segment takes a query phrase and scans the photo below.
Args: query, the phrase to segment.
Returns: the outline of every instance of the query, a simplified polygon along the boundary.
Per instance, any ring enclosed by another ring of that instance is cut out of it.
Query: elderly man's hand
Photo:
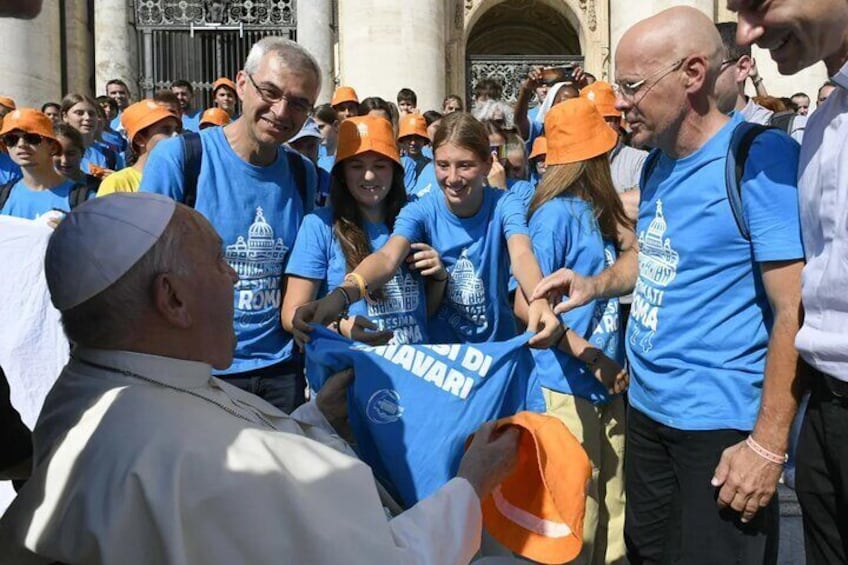
[[[745,523],[750,521],[760,509],[766,507],[774,494],[783,469],[782,465],[770,462],[754,452],[744,441],[743,441],[724,450],[711,482],[714,487],[720,487],[717,503],[720,508],[730,507],[741,514],[741,521]]]
[[[321,299],[304,304],[296,309],[292,319],[293,335],[297,343],[301,346],[310,341],[309,334],[312,330],[310,324],[315,323],[326,326],[329,322],[334,322],[345,307],[345,301],[342,291],[334,290]]]
[[[481,501],[498,485],[514,471],[518,461],[518,441],[521,433],[517,428],[511,427],[496,431],[494,422],[489,422],[482,425],[475,435],[468,449],[461,460],[457,476],[469,481]]]
[[[352,442],[352,433],[349,425],[347,405],[347,397],[348,389],[354,379],[354,373],[352,369],[347,369],[331,376],[317,394],[315,399],[317,406],[325,418],[339,435],[348,442]]]

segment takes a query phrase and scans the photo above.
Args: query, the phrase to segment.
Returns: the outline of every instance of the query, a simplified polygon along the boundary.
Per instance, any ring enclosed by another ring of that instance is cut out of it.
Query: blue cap
[[[300,139],[311,137],[319,139],[322,139],[317,123],[309,116],[300,131],[294,136],[287,141],[291,143]]]

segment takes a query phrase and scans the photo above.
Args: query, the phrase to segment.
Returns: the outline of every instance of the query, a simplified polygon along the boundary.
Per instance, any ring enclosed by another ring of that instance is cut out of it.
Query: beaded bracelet
[[[779,465],[784,465],[788,460],[788,454],[779,455],[767,449],[754,440],[750,434],[746,439],[746,445],[760,457],[772,463]]]

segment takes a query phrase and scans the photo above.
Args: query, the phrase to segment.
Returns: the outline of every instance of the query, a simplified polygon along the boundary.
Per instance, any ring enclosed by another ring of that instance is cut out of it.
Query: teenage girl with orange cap
[[[596,470],[591,481],[584,524],[584,563],[614,563],[624,560],[624,498],[623,467],[625,408],[621,392],[626,386],[626,374],[622,371],[623,345],[618,324],[618,300],[614,298],[594,302],[563,315],[561,319],[567,330],[557,349],[534,352],[537,373],[542,385],[548,413],[560,418],[583,444]],[[616,146],[617,136],[587,99],[571,99],[551,108],[545,118],[547,168],[529,206],[529,226],[534,249],[545,276],[564,267],[594,276],[614,262],[619,244],[619,228],[630,225],[612,182],[608,154]],[[516,296],[516,314],[523,318],[523,296]]]
[[[351,117],[341,123],[330,191],[330,205],[304,217],[287,265],[288,280],[282,310],[283,325],[289,332],[297,308],[340,286],[349,272],[354,270],[364,258],[384,245],[406,200],[402,166],[390,122],[380,116]],[[440,302],[445,287],[446,273],[437,253],[427,245],[417,244],[414,249],[426,260],[408,264],[400,263],[394,267],[380,293],[373,301],[346,305],[349,316],[335,316],[330,322],[344,336],[371,343],[426,343],[428,306],[434,309]],[[352,297],[337,289],[347,304]]]
[[[132,165],[106,177],[101,184],[97,195],[102,196],[116,192],[136,192],[140,185],[144,168],[148,157],[153,148],[161,141],[177,135],[183,129],[180,119],[163,106],[150,99],[144,99],[129,106],[121,113],[121,123],[126,133],[136,159]]]
[[[542,277],[528,234],[524,204],[513,193],[486,187],[486,179],[492,163],[488,137],[482,124],[469,114],[456,112],[443,119],[433,139],[437,179],[443,194],[421,198],[405,206],[394,223],[392,235],[382,248],[363,259],[339,287],[322,299],[305,305],[295,313],[293,327],[295,337],[302,342],[308,341],[309,322],[330,323],[351,303],[370,297],[390,280],[400,265],[409,262],[436,281],[447,285],[445,296],[437,314],[430,320],[429,333],[433,343],[474,343],[506,340],[517,334],[507,289],[511,266],[522,289],[528,296]],[[561,326],[546,299],[531,303],[529,327],[538,333],[529,341],[533,346],[548,347],[560,339]],[[441,258],[449,267],[445,273],[438,256],[423,253],[419,246],[424,241],[441,252]]]

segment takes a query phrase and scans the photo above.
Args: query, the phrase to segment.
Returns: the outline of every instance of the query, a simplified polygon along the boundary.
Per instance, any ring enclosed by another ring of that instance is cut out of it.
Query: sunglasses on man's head
[[[15,147],[18,143],[20,139],[23,139],[26,144],[36,146],[43,142],[44,138],[42,135],[31,133],[26,133],[20,134],[14,133],[10,133],[3,136],[2,139],[3,143],[8,147]]]

